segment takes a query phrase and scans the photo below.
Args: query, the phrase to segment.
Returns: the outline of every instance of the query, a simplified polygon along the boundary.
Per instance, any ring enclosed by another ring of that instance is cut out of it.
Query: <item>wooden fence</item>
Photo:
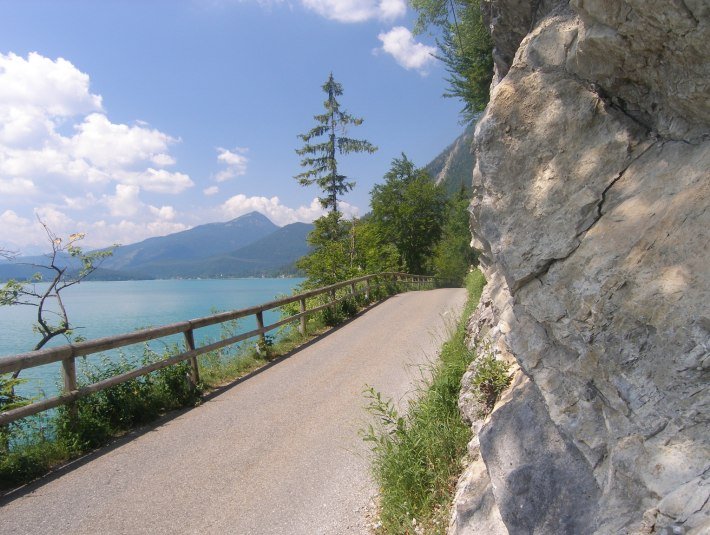
[[[243,309],[220,313],[205,317],[77,343],[0,358],[0,374],[13,372],[55,362],[62,362],[63,390],[61,394],[0,413],[0,425],[8,424],[19,419],[75,401],[88,395],[152,372],[185,361],[190,361],[190,379],[193,384],[199,382],[198,356],[258,336],[265,342],[265,333],[289,323],[299,321],[299,330],[305,335],[308,315],[318,312],[348,298],[363,294],[369,299],[371,292],[380,285],[393,282],[419,286],[433,282],[433,277],[396,273],[381,273],[361,277]],[[86,386],[78,387],[75,358],[183,333],[186,348],[184,352]],[[197,329],[243,318],[255,315],[257,328],[201,347],[196,347],[194,333]],[[264,312],[296,302],[300,305],[300,312],[269,325],[264,325]],[[322,295],[329,295],[329,300],[324,304],[307,309],[307,300]]]

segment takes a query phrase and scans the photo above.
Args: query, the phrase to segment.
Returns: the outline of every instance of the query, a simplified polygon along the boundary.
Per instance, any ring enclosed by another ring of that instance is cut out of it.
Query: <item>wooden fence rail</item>
[[[225,312],[168,325],[138,330],[130,333],[106,337],[0,358],[0,374],[13,372],[55,362],[62,362],[63,390],[61,394],[0,413],[0,425],[7,424],[25,417],[69,403],[91,394],[180,362],[189,361],[191,365],[190,380],[195,384],[199,381],[198,356],[257,336],[265,342],[265,333],[289,323],[298,321],[301,333],[306,334],[306,321],[308,316],[353,296],[364,294],[369,298],[373,289],[387,282],[404,283],[419,286],[433,282],[433,277],[400,273],[381,273],[357,278],[243,309]],[[78,387],[75,362],[76,358],[153,340],[176,334],[183,334],[187,351],[89,385]],[[196,329],[240,319],[249,316],[256,316],[257,328],[207,345],[196,347],[194,333]],[[264,325],[264,312],[299,302],[299,312],[269,325]],[[308,309],[306,300],[328,294],[329,300],[324,304]],[[337,298],[337,291],[347,287],[349,291]]]

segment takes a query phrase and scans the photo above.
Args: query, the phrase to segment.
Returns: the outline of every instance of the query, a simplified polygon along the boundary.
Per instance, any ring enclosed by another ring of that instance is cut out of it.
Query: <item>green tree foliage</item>
[[[314,228],[308,236],[308,242],[312,249],[310,253],[302,258],[297,263],[297,267],[305,273],[307,278],[304,288],[315,288],[348,279],[354,271],[354,254],[352,250],[350,237],[352,226],[352,222],[345,220],[340,212],[333,211],[314,221]]]
[[[441,38],[436,40],[441,54],[437,57],[443,61],[449,74],[447,80],[449,87],[444,96],[459,98],[464,104],[462,115],[466,121],[472,120],[477,112],[484,109],[489,99],[489,90],[493,72],[493,63],[492,52],[493,42],[483,19],[480,0],[411,0],[411,4],[418,13],[418,18],[415,27],[415,33],[419,33],[427,29],[438,29],[441,33]],[[453,5],[453,12],[448,11]]]
[[[315,221],[313,231],[309,234],[308,241],[312,248],[311,253],[297,261],[297,267],[307,275],[307,280],[303,288],[316,288],[352,278],[365,274],[397,270],[401,259],[394,245],[383,243],[375,227],[369,220],[361,219],[345,220],[339,212],[332,212]]]
[[[323,207],[333,213],[337,211],[337,199],[354,187],[354,182],[338,172],[336,154],[343,155],[362,152],[373,153],[378,149],[367,141],[346,137],[347,127],[351,125],[357,126],[363,123],[363,119],[354,117],[341,109],[337,98],[343,94],[342,85],[336,82],[331,74],[322,88],[328,97],[324,103],[325,113],[313,116],[318,124],[308,132],[299,136],[306,144],[295,152],[302,157],[301,166],[308,169],[295,177],[301,185],[306,186],[316,183],[325,195],[319,199]],[[323,142],[311,143],[315,138],[325,138]]]
[[[417,169],[403,153],[401,158],[395,158],[390,169],[384,176],[385,183],[376,185],[371,192],[372,222],[383,243],[393,246],[398,252],[403,262],[402,268],[411,273],[422,274],[429,271],[429,261],[435,245],[440,237],[445,212],[446,202],[444,190],[432,182],[425,170]]]
[[[477,261],[477,256],[470,244],[471,238],[468,207],[470,202],[467,192],[463,187],[456,196],[449,201],[445,220],[443,225],[441,238],[435,247],[433,260],[435,275],[453,285],[461,285],[470,269]]]
[[[401,265],[401,257],[398,250],[393,244],[384,242],[381,237],[376,226],[369,216],[358,220],[354,223],[353,234],[358,269],[360,274],[397,271]]]

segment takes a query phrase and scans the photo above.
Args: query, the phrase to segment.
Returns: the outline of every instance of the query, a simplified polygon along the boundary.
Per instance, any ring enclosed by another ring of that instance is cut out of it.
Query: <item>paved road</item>
[[[199,407],[179,414],[37,485],[0,502],[0,534],[21,534],[137,534],[142,533],[327,534],[368,533],[365,513],[376,490],[368,474],[367,447],[357,434],[368,419],[362,389],[367,383],[400,402],[410,396],[421,365],[435,357],[445,333],[446,318],[457,318],[465,299],[464,289],[406,293],[389,299],[326,337],[216,396]]]

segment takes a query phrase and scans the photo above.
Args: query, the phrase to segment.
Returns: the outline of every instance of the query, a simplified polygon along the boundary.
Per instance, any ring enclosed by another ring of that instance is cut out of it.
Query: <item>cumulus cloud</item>
[[[26,59],[13,53],[5,54],[0,53],[0,101],[3,105],[16,109],[36,109],[45,110],[51,116],[66,117],[102,110],[102,98],[89,92],[89,76],[81,72],[70,62],[60,57],[54,61],[35,52],[31,52]]]
[[[92,183],[120,182],[123,176],[138,173],[163,183],[171,180],[179,185],[169,187],[161,186],[160,191],[179,192],[192,184],[186,174],[175,173],[170,176],[163,168],[176,164],[168,148],[178,140],[140,121],[133,126],[113,123],[103,111],[102,98],[89,90],[89,76],[64,59],[52,60],[33,52],[25,58],[11,53],[6,55],[0,53],[0,176],[5,180],[28,180],[36,182],[50,178]],[[64,135],[62,126],[73,126],[74,135]]]
[[[0,178],[0,194],[5,195],[26,195],[33,192],[35,189],[35,184],[30,180],[22,178],[16,178],[6,179]]]
[[[158,207],[142,203],[139,198],[140,188],[134,185],[118,184],[116,186],[114,195],[104,195],[102,202],[109,208],[110,215],[122,218],[133,217],[140,213],[141,215],[135,219],[143,221],[149,221],[151,215],[155,219],[162,221],[171,221],[175,220],[177,216],[177,212],[173,206],[166,205]]]
[[[29,226],[32,222],[28,219],[20,216],[12,210],[6,210],[0,214],[0,222],[4,225],[16,227],[21,226]]]
[[[231,179],[237,176],[242,176],[246,174],[247,169],[248,159],[245,155],[249,149],[238,147],[232,150],[225,149],[221,147],[217,149],[218,153],[218,161],[226,165],[227,167],[221,171],[214,177],[217,182],[223,182]]]
[[[211,186],[204,189],[203,190],[203,194],[206,196],[211,196],[216,194],[220,191],[218,186]]]
[[[148,128],[144,123],[134,126],[111,123],[105,115],[97,113],[92,113],[84,119],[82,123],[76,126],[77,134],[70,139],[72,152],[76,158],[85,160],[103,169],[120,169],[147,161],[157,165],[172,165],[175,161],[166,153],[168,145],[176,141],[169,136],[157,130]]]
[[[177,172],[171,172],[164,169],[157,169],[149,168],[140,172],[122,172],[117,174],[122,183],[139,186],[143,189],[151,192],[171,194],[177,194],[182,192],[194,185],[193,181],[185,174]]]
[[[162,221],[171,221],[175,219],[177,214],[176,210],[171,206],[163,206],[159,208],[154,206],[150,206],[149,208],[152,214]]]
[[[47,224],[52,231],[61,236],[76,232],[77,230],[73,228],[74,222],[72,218],[65,212],[53,206],[47,205],[36,208],[36,216],[43,222]],[[43,239],[46,240],[46,235],[42,229]]]
[[[381,0],[378,7],[378,11],[382,20],[394,20],[405,15],[406,11],[406,1],[402,0]]]
[[[253,211],[257,211],[268,217],[271,221],[280,226],[296,222],[311,222],[326,213],[316,197],[308,206],[301,206],[297,208],[292,208],[282,204],[281,200],[276,196],[270,198],[257,196],[249,197],[239,193],[226,201],[219,208],[220,216],[229,219],[237,217]],[[358,215],[360,209],[341,200],[338,205],[340,211],[347,217],[354,217]]]
[[[104,201],[109,209],[111,215],[117,217],[127,217],[135,215],[138,211],[140,203],[139,198],[140,189],[137,185],[119,184],[115,186],[115,194],[104,196]]]
[[[89,207],[96,205],[97,201],[96,197],[92,193],[85,194],[87,195],[74,197],[68,196],[63,196],[63,207],[73,210],[83,210]]]
[[[138,237],[148,229],[173,229],[181,226],[169,218],[176,215],[166,206],[153,210],[141,200],[142,194],[180,194],[195,185],[187,174],[170,168],[177,163],[169,151],[179,140],[141,121],[126,124],[114,123],[106,113],[101,96],[91,92],[89,75],[80,71],[69,60],[48,58],[34,52],[24,57],[12,53],[0,54],[0,194],[5,202],[5,220],[12,214],[34,223],[34,212],[44,219],[57,233],[83,231],[92,232],[92,226],[101,230],[109,244],[117,240],[108,238],[108,232],[119,230],[117,219],[134,218]],[[38,236],[16,222],[2,230],[8,232],[25,230],[26,246]],[[119,227],[124,237],[129,226]],[[38,247],[46,240],[40,233]]]
[[[387,32],[383,32],[378,35],[378,39],[382,42],[381,50],[393,56],[397,63],[408,70],[416,70],[422,75],[427,75],[427,69],[435,60],[434,55],[436,51],[435,47],[430,46],[417,42],[410,31],[406,28],[398,25]]]
[[[2,228],[2,233],[0,233],[0,247],[13,251],[20,251],[26,254],[45,251],[42,249],[27,249],[28,243],[46,245],[46,234],[44,234],[36,220],[31,219],[18,215],[15,211],[7,209],[0,214],[0,228]]]
[[[301,0],[302,4],[307,8],[326,18],[347,23],[356,23],[376,19],[386,21],[391,21],[402,16],[406,13],[406,0]]]

